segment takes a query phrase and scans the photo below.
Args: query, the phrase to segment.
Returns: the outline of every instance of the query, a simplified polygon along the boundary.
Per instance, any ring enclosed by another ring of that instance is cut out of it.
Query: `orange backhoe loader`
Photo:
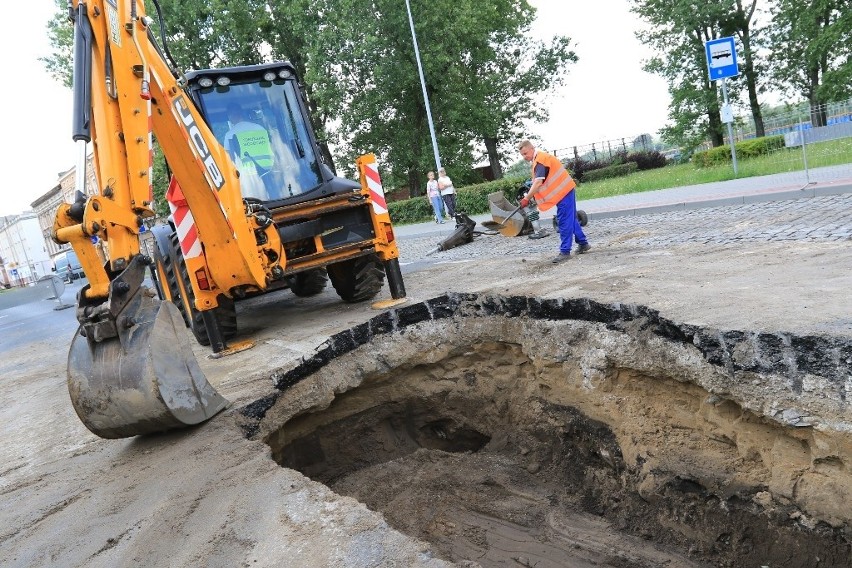
[[[222,353],[236,333],[236,300],[288,287],[299,297],[321,292],[329,279],[344,302],[359,302],[376,296],[387,277],[392,299],[405,298],[396,243],[374,156],[362,156],[357,162],[360,184],[336,176],[321,157],[294,67],[285,62],[180,73],[163,45],[157,44],[142,0],[70,0],[69,15],[75,29],[73,137],[79,148],[76,188],[83,190],[88,143],[92,144],[98,192],[88,199],[79,190],[76,201],[58,209],[53,235],[56,242],[72,244],[90,281],[78,295],[77,316],[80,326],[72,341],[68,362],[68,387],[77,415],[92,432],[104,438],[126,437],[201,423],[227,406],[227,402],[207,381],[192,353],[187,326],[198,342]],[[173,177],[167,195],[171,212],[168,222],[154,226],[154,256],[141,254],[140,235],[153,211],[152,171],[154,140],[159,144]],[[94,236],[106,244],[106,263],[96,252]],[[150,268],[155,289],[144,286]]]

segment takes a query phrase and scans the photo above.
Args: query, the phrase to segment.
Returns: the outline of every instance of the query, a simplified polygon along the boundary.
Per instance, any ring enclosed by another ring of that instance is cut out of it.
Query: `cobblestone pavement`
[[[690,244],[726,245],[791,241],[802,242],[833,242],[852,240],[852,193],[811,198],[675,211],[662,213],[591,220],[585,230],[591,244],[596,249],[618,247],[662,248]],[[469,259],[473,257],[486,258],[554,253],[558,251],[558,235],[551,229],[551,237],[539,240],[531,240],[525,237],[507,238],[498,235],[480,234],[471,243],[430,255],[442,238],[441,235],[401,238],[399,244],[401,262],[405,265],[422,261],[444,262]],[[487,234],[487,230],[478,224],[477,230]]]

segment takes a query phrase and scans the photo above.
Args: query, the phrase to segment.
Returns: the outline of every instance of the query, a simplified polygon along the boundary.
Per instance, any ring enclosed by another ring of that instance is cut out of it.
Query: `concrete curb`
[[[704,208],[747,204],[809,198],[852,193],[852,184],[844,184],[835,186],[820,186],[806,187],[796,190],[788,190],[769,192],[749,193],[738,196],[690,201],[683,201],[643,207],[616,209],[608,211],[587,212],[589,219],[598,219],[611,218],[634,215],[643,215]],[[583,203],[578,203],[579,209]]]

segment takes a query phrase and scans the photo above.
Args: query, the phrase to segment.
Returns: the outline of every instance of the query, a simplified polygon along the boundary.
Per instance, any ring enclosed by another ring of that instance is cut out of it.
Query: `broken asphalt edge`
[[[627,323],[639,322],[639,330],[647,331],[670,341],[695,346],[708,363],[723,370],[728,376],[738,372],[767,373],[785,377],[793,393],[801,394],[805,377],[810,374],[820,376],[837,391],[836,395],[842,404],[846,404],[845,382],[852,373],[852,338],[814,335],[800,336],[783,332],[776,333],[713,329],[676,322],[660,316],[659,311],[641,305],[617,303],[605,304],[586,298],[548,299],[520,296],[506,296],[466,293],[450,293],[421,302],[389,310],[365,322],[331,336],[311,355],[289,370],[273,373],[272,378],[276,391],[238,409],[246,421],[241,424],[244,435],[249,438],[256,434],[260,423],[285,390],[316,372],[335,359],[383,335],[397,333],[419,323],[457,317],[523,317],[542,320],[573,320],[604,324],[608,330],[627,332]]]

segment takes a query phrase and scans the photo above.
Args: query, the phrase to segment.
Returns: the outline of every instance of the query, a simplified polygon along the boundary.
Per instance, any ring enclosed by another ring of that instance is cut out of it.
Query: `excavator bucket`
[[[502,192],[495,192],[488,195],[489,204],[494,224],[501,234],[505,236],[513,237],[521,235],[526,230],[530,230],[531,228],[522,210],[512,214],[518,207],[511,204]]]
[[[102,438],[121,438],[169,430],[198,424],[212,417],[230,404],[207,381],[193,354],[185,324],[174,303],[156,300],[147,288],[138,286],[133,291],[120,287],[127,298],[109,304],[120,309],[112,317],[108,310],[103,310],[99,322],[84,321],[73,339],[68,360],[68,384],[70,396],[76,413],[89,430]],[[117,295],[114,281],[111,297]]]

